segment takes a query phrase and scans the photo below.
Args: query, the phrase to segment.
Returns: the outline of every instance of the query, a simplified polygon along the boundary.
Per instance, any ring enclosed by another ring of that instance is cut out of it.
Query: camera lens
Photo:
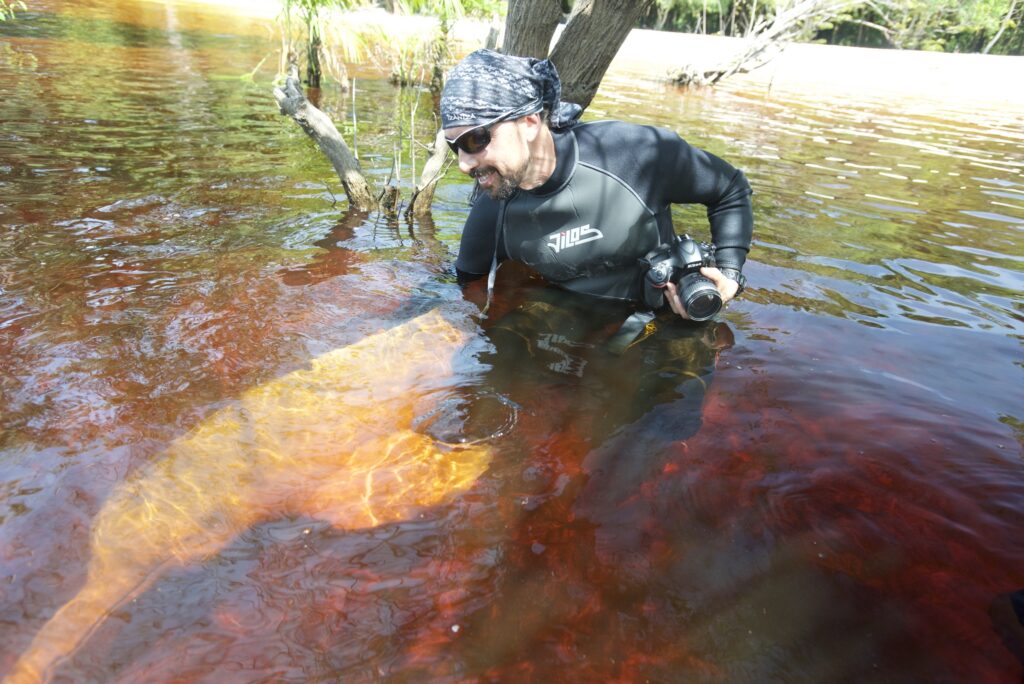
[[[720,294],[712,281],[698,274],[692,274],[683,278],[680,283],[680,298],[690,319],[697,321],[704,321],[710,319],[721,310],[723,304]]]

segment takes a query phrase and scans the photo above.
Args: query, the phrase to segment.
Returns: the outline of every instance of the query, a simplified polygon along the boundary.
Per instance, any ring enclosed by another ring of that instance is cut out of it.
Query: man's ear
[[[540,113],[526,115],[520,119],[524,127],[524,131],[527,141],[531,142],[536,139],[542,126],[546,125]]]

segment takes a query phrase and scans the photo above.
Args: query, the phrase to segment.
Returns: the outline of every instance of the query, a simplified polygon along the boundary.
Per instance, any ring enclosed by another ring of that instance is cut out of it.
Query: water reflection
[[[477,375],[404,417],[415,430],[445,441],[491,439],[489,469],[452,500],[418,516],[342,531],[308,508],[242,525],[217,553],[169,570],[103,622],[58,676],[79,681],[234,681],[538,679],[765,681],[902,680],[1010,681],[1022,672],[998,600],[1024,586],[1021,344],[1024,195],[1021,114],[946,98],[938,104],[731,86],[688,94],[645,79],[611,77],[588,114],[664,125],[744,168],[755,187],[757,240],[747,271],[752,286],[715,327],[669,324],[619,358],[602,346],[626,313],[577,300],[503,267],[493,314],[480,322],[478,343],[493,345]],[[80,587],[91,559],[90,532],[106,505],[205,420],[321,356],[439,307],[473,322],[481,291],[461,292],[445,274],[467,210],[465,180],[453,173],[437,191],[433,221],[409,224],[343,212],[330,165],[274,105],[267,72],[242,80],[278,44],[267,27],[159,3],[37,1],[19,21],[0,26],[0,191],[0,580],[0,671],[7,672],[44,624]],[[347,135],[357,131],[364,169],[378,184],[391,172],[395,120],[407,121],[418,96],[416,130],[432,131],[428,100],[357,71],[358,98],[326,88],[321,101]],[[677,227],[700,238],[701,208],[676,211]]]
[[[560,291],[537,282],[529,273],[510,264],[501,271],[502,294],[495,299],[485,330],[494,347],[492,384],[514,400],[526,404],[535,403],[537,390],[565,393],[567,400],[576,402],[552,429],[582,429],[598,446],[619,429],[649,415],[660,404],[672,402],[684,395],[691,399],[688,410],[677,406],[681,421],[689,426],[679,430],[668,429],[658,438],[668,442],[685,439],[699,428],[700,404],[711,378],[718,352],[731,346],[734,337],[727,323],[720,322],[703,325],[687,324],[666,315],[654,320],[647,331],[620,356],[609,342],[631,311],[621,304],[602,302]],[[684,391],[692,380],[697,384]]]

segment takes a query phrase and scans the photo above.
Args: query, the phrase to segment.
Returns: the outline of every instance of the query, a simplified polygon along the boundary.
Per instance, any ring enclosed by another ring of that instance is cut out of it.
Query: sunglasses
[[[481,125],[466,131],[453,140],[445,139],[449,147],[454,154],[458,155],[459,149],[469,154],[476,154],[484,150],[490,143],[492,139],[491,133],[491,129],[498,124],[505,120],[504,116],[499,118],[486,124]]]

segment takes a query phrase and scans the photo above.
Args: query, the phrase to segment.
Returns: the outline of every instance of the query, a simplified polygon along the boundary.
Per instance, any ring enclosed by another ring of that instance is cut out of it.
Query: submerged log
[[[290,116],[317,144],[331,162],[336,171],[348,197],[351,208],[360,211],[369,211],[376,208],[377,202],[361,171],[359,164],[335,126],[330,117],[309,102],[303,93],[297,67],[293,64],[289,69],[289,73],[284,88],[274,88],[274,94],[282,114]]]
[[[738,65],[731,63],[726,66],[703,69],[690,64],[676,70],[670,77],[670,81],[676,85],[683,86],[703,87],[713,85],[722,79],[737,73],[748,73],[751,69],[746,66]]]

